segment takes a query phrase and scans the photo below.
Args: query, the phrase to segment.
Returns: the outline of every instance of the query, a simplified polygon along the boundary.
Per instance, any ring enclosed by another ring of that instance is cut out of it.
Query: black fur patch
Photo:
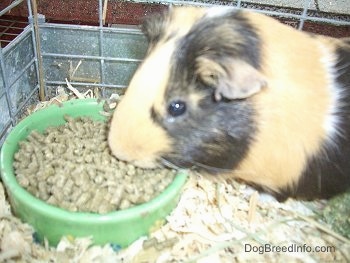
[[[299,197],[306,199],[319,198],[328,198],[334,195],[345,191],[350,188],[350,46],[348,47],[341,47],[337,49],[338,62],[335,66],[339,74],[336,79],[338,87],[343,90],[341,93],[341,98],[337,105],[339,109],[336,114],[339,120],[338,130],[340,134],[335,137],[331,142],[324,142],[323,149],[316,155],[310,158],[298,184],[295,189],[285,189],[281,194],[281,199],[288,196]]]
[[[180,40],[177,58],[180,63],[186,63],[186,65],[189,69],[193,70],[195,58],[203,54],[209,55],[214,59],[225,61],[228,58],[233,58],[240,59],[247,62],[258,70],[260,67],[260,55],[261,43],[255,29],[241,12],[237,11],[233,11],[223,16],[211,18],[209,19],[205,17],[197,22],[186,36]],[[235,41],[238,37],[241,41]],[[235,43],[232,42],[239,42],[239,44]]]
[[[163,12],[158,13],[146,18],[143,22],[141,26],[141,29],[147,38],[149,43],[149,50],[151,50],[158,41],[164,37],[164,33],[166,32],[164,27],[165,27],[166,22],[168,13],[167,11],[163,11]]]
[[[186,102],[187,111],[182,115],[177,117],[167,116],[161,116],[153,111],[152,118],[163,127],[174,140],[173,152],[165,155],[164,158],[172,163],[181,167],[190,167],[194,166],[205,169],[209,172],[221,172],[226,171],[230,172],[245,156],[256,131],[254,119],[255,114],[254,108],[249,99],[239,100],[223,100],[219,102],[215,101],[213,97],[215,87],[207,86],[196,76],[195,61],[198,56],[205,54],[209,54],[219,62],[225,61],[227,57],[240,59],[257,68],[260,66],[260,42],[253,28],[239,12],[233,11],[222,16],[213,18],[203,18],[195,24],[188,34],[178,40],[172,59],[170,79],[165,94],[166,107],[173,101],[180,100]],[[197,103],[191,100],[189,95],[198,93],[202,99]],[[235,37],[242,37],[239,46],[230,42]]]

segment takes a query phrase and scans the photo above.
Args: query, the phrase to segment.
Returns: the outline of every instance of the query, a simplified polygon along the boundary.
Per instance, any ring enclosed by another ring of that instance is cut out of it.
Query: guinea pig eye
[[[174,101],[169,104],[168,108],[168,112],[171,116],[176,117],[177,117],[185,113],[186,111],[186,103],[180,100],[176,101]]]

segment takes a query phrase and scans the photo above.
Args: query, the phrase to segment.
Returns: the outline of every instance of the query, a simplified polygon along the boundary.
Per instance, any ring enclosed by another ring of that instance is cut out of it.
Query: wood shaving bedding
[[[93,246],[90,237],[83,238],[63,237],[56,248],[49,247],[46,241],[43,245],[35,243],[35,234],[31,226],[22,222],[12,214],[1,183],[0,184],[0,262],[73,262],[130,262],[134,263],[149,262],[197,262],[202,263],[211,262],[250,262],[254,261],[281,262],[323,262],[327,261],[350,262],[350,240],[343,236],[332,231],[330,226],[321,221],[316,212],[322,210],[327,203],[323,201],[305,202],[293,200],[288,200],[284,203],[279,203],[272,197],[266,194],[261,194],[246,185],[231,181],[221,181],[193,172],[185,186],[178,205],[166,219],[166,223],[154,231],[147,237],[142,237],[123,250],[109,244],[102,246]],[[324,248],[334,248],[328,252],[305,252],[301,251],[271,252],[246,252],[245,248],[259,248],[266,244],[270,246],[299,246],[313,249],[317,246]],[[58,101],[63,102],[64,94],[69,95],[61,90],[60,97],[51,99],[43,107]]]
[[[3,188],[1,187],[1,201],[0,242],[1,246],[0,259],[10,262],[72,262],[214,262],[239,262],[254,261],[285,262],[309,262],[332,261],[349,262],[350,241],[343,237],[333,232],[325,225],[314,220],[314,213],[304,203],[290,199],[285,203],[279,203],[269,196],[261,195],[245,185],[214,182],[209,178],[193,173],[186,185],[177,207],[167,218],[167,223],[157,230],[151,233],[149,237],[142,237],[124,250],[115,251],[111,245],[99,246],[91,246],[91,238],[83,238],[63,237],[56,248],[49,248],[47,244],[43,246],[34,242],[32,228],[9,213],[9,206],[4,197]],[[292,252],[270,253],[244,252],[245,246],[260,246],[264,244],[279,246],[306,245],[310,247],[321,246],[333,246],[336,250],[332,252]],[[255,208],[256,214],[255,220],[249,223],[250,199],[255,195],[257,199]],[[312,205],[320,206],[319,202]],[[221,205],[217,206],[220,198]]]

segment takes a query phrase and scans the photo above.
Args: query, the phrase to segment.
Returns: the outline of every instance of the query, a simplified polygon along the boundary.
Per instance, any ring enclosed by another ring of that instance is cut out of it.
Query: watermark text
[[[288,253],[286,252],[293,253],[312,253],[316,252],[327,253],[334,253],[336,249],[335,248],[334,246],[311,246],[306,244],[300,245],[295,244],[285,245],[273,245],[269,244],[257,245],[245,244],[244,247],[244,251],[246,252],[250,252],[262,254],[267,253]]]

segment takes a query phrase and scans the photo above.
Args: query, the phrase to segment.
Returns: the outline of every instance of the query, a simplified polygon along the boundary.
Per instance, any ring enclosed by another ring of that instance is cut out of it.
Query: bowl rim
[[[33,113],[22,120],[13,128],[6,138],[1,149],[0,156],[0,160],[1,178],[4,185],[9,194],[14,196],[30,209],[55,218],[59,220],[68,220],[83,223],[93,223],[97,221],[119,221],[126,220],[131,218],[138,217],[143,214],[148,214],[155,210],[156,210],[163,206],[178,193],[187,180],[188,174],[186,170],[182,169],[177,172],[173,180],[159,195],[147,202],[126,209],[113,211],[102,214],[87,212],[75,212],[51,205],[31,194],[17,182],[12,164],[13,162],[13,155],[8,157],[7,153],[12,144],[18,144],[17,135],[26,129],[28,130],[27,126],[35,116],[47,115],[50,111],[60,108],[56,105],[51,105],[46,108]],[[84,104],[95,105],[102,102],[95,99],[77,99],[62,103],[64,107],[74,107],[75,105]]]

